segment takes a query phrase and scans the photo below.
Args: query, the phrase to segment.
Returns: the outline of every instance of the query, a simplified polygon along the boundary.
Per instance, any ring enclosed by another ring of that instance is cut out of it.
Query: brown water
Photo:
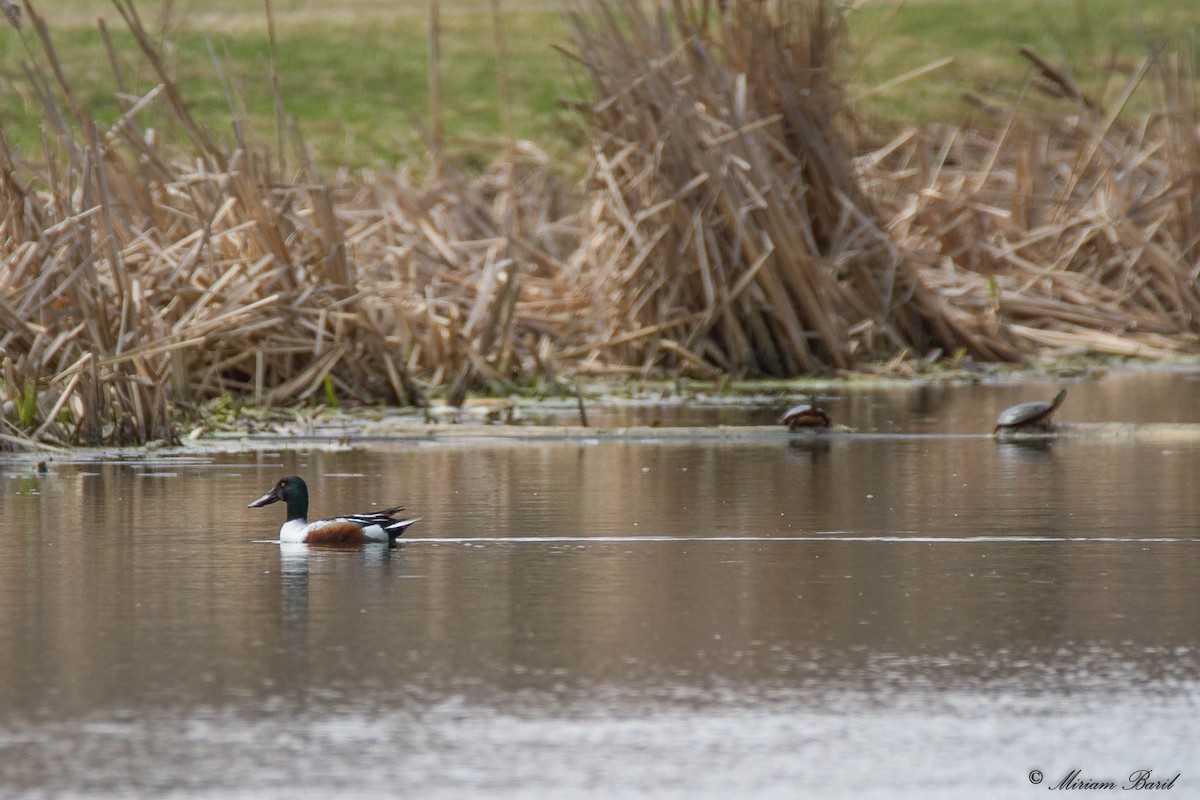
[[[816,443],[787,440],[444,442],[166,455],[149,460],[51,461],[46,475],[14,458],[0,471],[0,797],[913,797],[1030,797],[1079,768],[1082,779],[1122,781],[1137,768],[1176,782],[1169,796],[1199,795],[1200,697],[1200,442],[1065,439],[1044,447],[997,443],[988,438],[867,435]],[[401,501],[422,518],[400,546],[327,551],[271,544],[283,510],[244,508],[277,478],[294,472],[308,478],[317,516]],[[911,405],[901,393],[833,393],[842,420],[861,429],[926,429],[941,419],[954,433],[1012,401],[1048,393],[1041,387],[939,389],[937,403]],[[1195,416],[1196,385],[1187,374],[1140,373],[1074,386],[1062,417],[1080,423],[1162,412],[1167,422]]]

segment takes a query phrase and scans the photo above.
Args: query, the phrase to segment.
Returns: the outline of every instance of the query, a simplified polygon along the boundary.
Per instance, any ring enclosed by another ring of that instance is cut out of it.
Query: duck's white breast
[[[279,532],[279,541],[283,543],[304,543],[307,533],[307,520],[295,519],[284,523]]]

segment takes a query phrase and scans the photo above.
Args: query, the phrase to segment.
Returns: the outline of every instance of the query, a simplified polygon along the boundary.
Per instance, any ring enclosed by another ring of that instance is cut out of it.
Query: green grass
[[[880,94],[865,96],[858,110],[869,119],[881,124],[945,122],[958,125],[973,115],[973,108],[961,100],[965,92],[1015,93],[1020,88],[1031,65],[1016,50],[1021,45],[1029,45],[1054,65],[1066,65],[1084,92],[1099,102],[1113,99],[1138,61],[1152,48],[1187,49],[1200,27],[1195,5],[1167,0],[914,0],[906,4],[885,0],[867,3],[848,17],[852,54],[849,74],[859,92],[947,56],[955,60],[951,65]]]
[[[336,18],[309,25],[298,11],[294,20],[276,3],[276,56],[284,112],[298,121],[307,142],[326,165],[387,167],[425,149],[424,130],[429,118],[427,33],[423,16],[408,13]],[[208,17],[191,17],[168,35],[171,70],[194,114],[220,136],[232,137],[230,106],[219,80],[217,64],[236,93],[235,106],[262,142],[275,142],[275,107],[268,79],[269,49],[265,14],[260,10],[257,19],[248,15],[231,28],[203,29]],[[455,11],[442,14],[442,101],[448,151],[469,164],[485,164],[500,147],[500,118],[492,21],[488,13]],[[551,48],[566,41],[566,26],[558,13],[537,10],[505,14],[515,136],[530,139],[559,157],[576,148],[581,139],[559,101],[577,94],[563,57]],[[98,119],[108,125],[119,116],[106,54],[92,19],[81,12],[52,23],[52,38],[72,85]],[[0,27],[0,123],[24,151],[38,147],[41,108],[19,68],[27,53],[14,31]],[[117,16],[105,13],[132,90],[143,94],[157,83]],[[144,124],[170,126],[171,120],[149,114]],[[37,49],[30,31],[27,40]]]
[[[1029,66],[1015,48],[1028,43],[1053,62],[1069,64],[1085,90],[1098,99],[1111,98],[1121,87],[1099,83],[1110,63],[1127,72],[1150,46],[1172,39],[1178,48],[1197,30],[1193,3],[1176,0],[943,0],[870,0],[850,14],[846,75],[859,113],[879,127],[935,122],[959,124],[973,113],[961,99],[963,92],[992,88],[1013,92],[1020,86]],[[322,163],[331,166],[389,166],[426,150],[422,132],[429,116],[424,0],[347,0],[331,10],[308,0],[276,0],[277,58],[284,104]],[[268,53],[266,16],[260,3],[212,0],[174,3],[164,23],[172,66],[196,115],[220,136],[231,136],[230,111],[209,48],[214,49],[259,142],[275,142],[274,106],[266,76]],[[552,47],[568,43],[567,27],[551,2],[513,0],[504,4],[516,136],[530,139],[557,158],[569,158],[583,139],[561,100],[581,96],[565,61]],[[461,0],[443,5],[443,105],[448,151],[469,167],[485,164],[498,151],[500,126],[491,20],[486,0]],[[100,120],[113,121],[118,114],[106,58],[94,20],[106,16],[136,92],[145,92],[156,82],[110,4],[97,0],[56,3],[48,13],[55,45],[74,86]],[[24,151],[37,154],[41,110],[18,66],[27,54],[14,30],[0,26],[0,123]],[[951,66],[877,94],[868,89],[944,56],[955,58]],[[158,30],[158,3],[138,4],[149,28]],[[159,117],[163,138],[170,139],[170,121]]]

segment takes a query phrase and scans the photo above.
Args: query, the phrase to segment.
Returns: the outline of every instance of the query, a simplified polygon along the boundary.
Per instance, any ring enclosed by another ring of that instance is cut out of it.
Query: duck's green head
[[[248,504],[247,508],[259,508],[280,501],[285,502],[288,512],[288,519],[306,518],[309,500],[307,488],[305,482],[299,476],[289,476],[279,480],[268,493]]]

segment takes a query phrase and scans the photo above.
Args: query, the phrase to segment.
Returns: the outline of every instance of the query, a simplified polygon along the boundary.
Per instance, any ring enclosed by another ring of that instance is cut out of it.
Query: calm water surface
[[[864,436],[823,442],[727,441],[395,443],[84,462],[55,459],[46,475],[13,458],[0,473],[0,797],[157,797],[1036,797],[1076,768],[1084,779],[1121,781],[1137,768],[1177,782],[1167,796],[1200,796],[1200,618],[1199,443],[1066,439],[1044,447],[997,443],[987,438]],[[321,550],[272,544],[283,510],[244,508],[277,478],[294,472],[308,478],[316,516],[402,502],[423,519],[396,548]],[[1053,387],[967,389],[936,401],[844,394],[842,419],[866,431],[891,414],[908,430],[936,424],[978,432],[1000,407]],[[1073,388],[1062,418],[1082,423],[1136,415],[1151,392],[1182,418],[1198,401],[1190,377],[1152,374],[1140,388],[1126,377]]]

